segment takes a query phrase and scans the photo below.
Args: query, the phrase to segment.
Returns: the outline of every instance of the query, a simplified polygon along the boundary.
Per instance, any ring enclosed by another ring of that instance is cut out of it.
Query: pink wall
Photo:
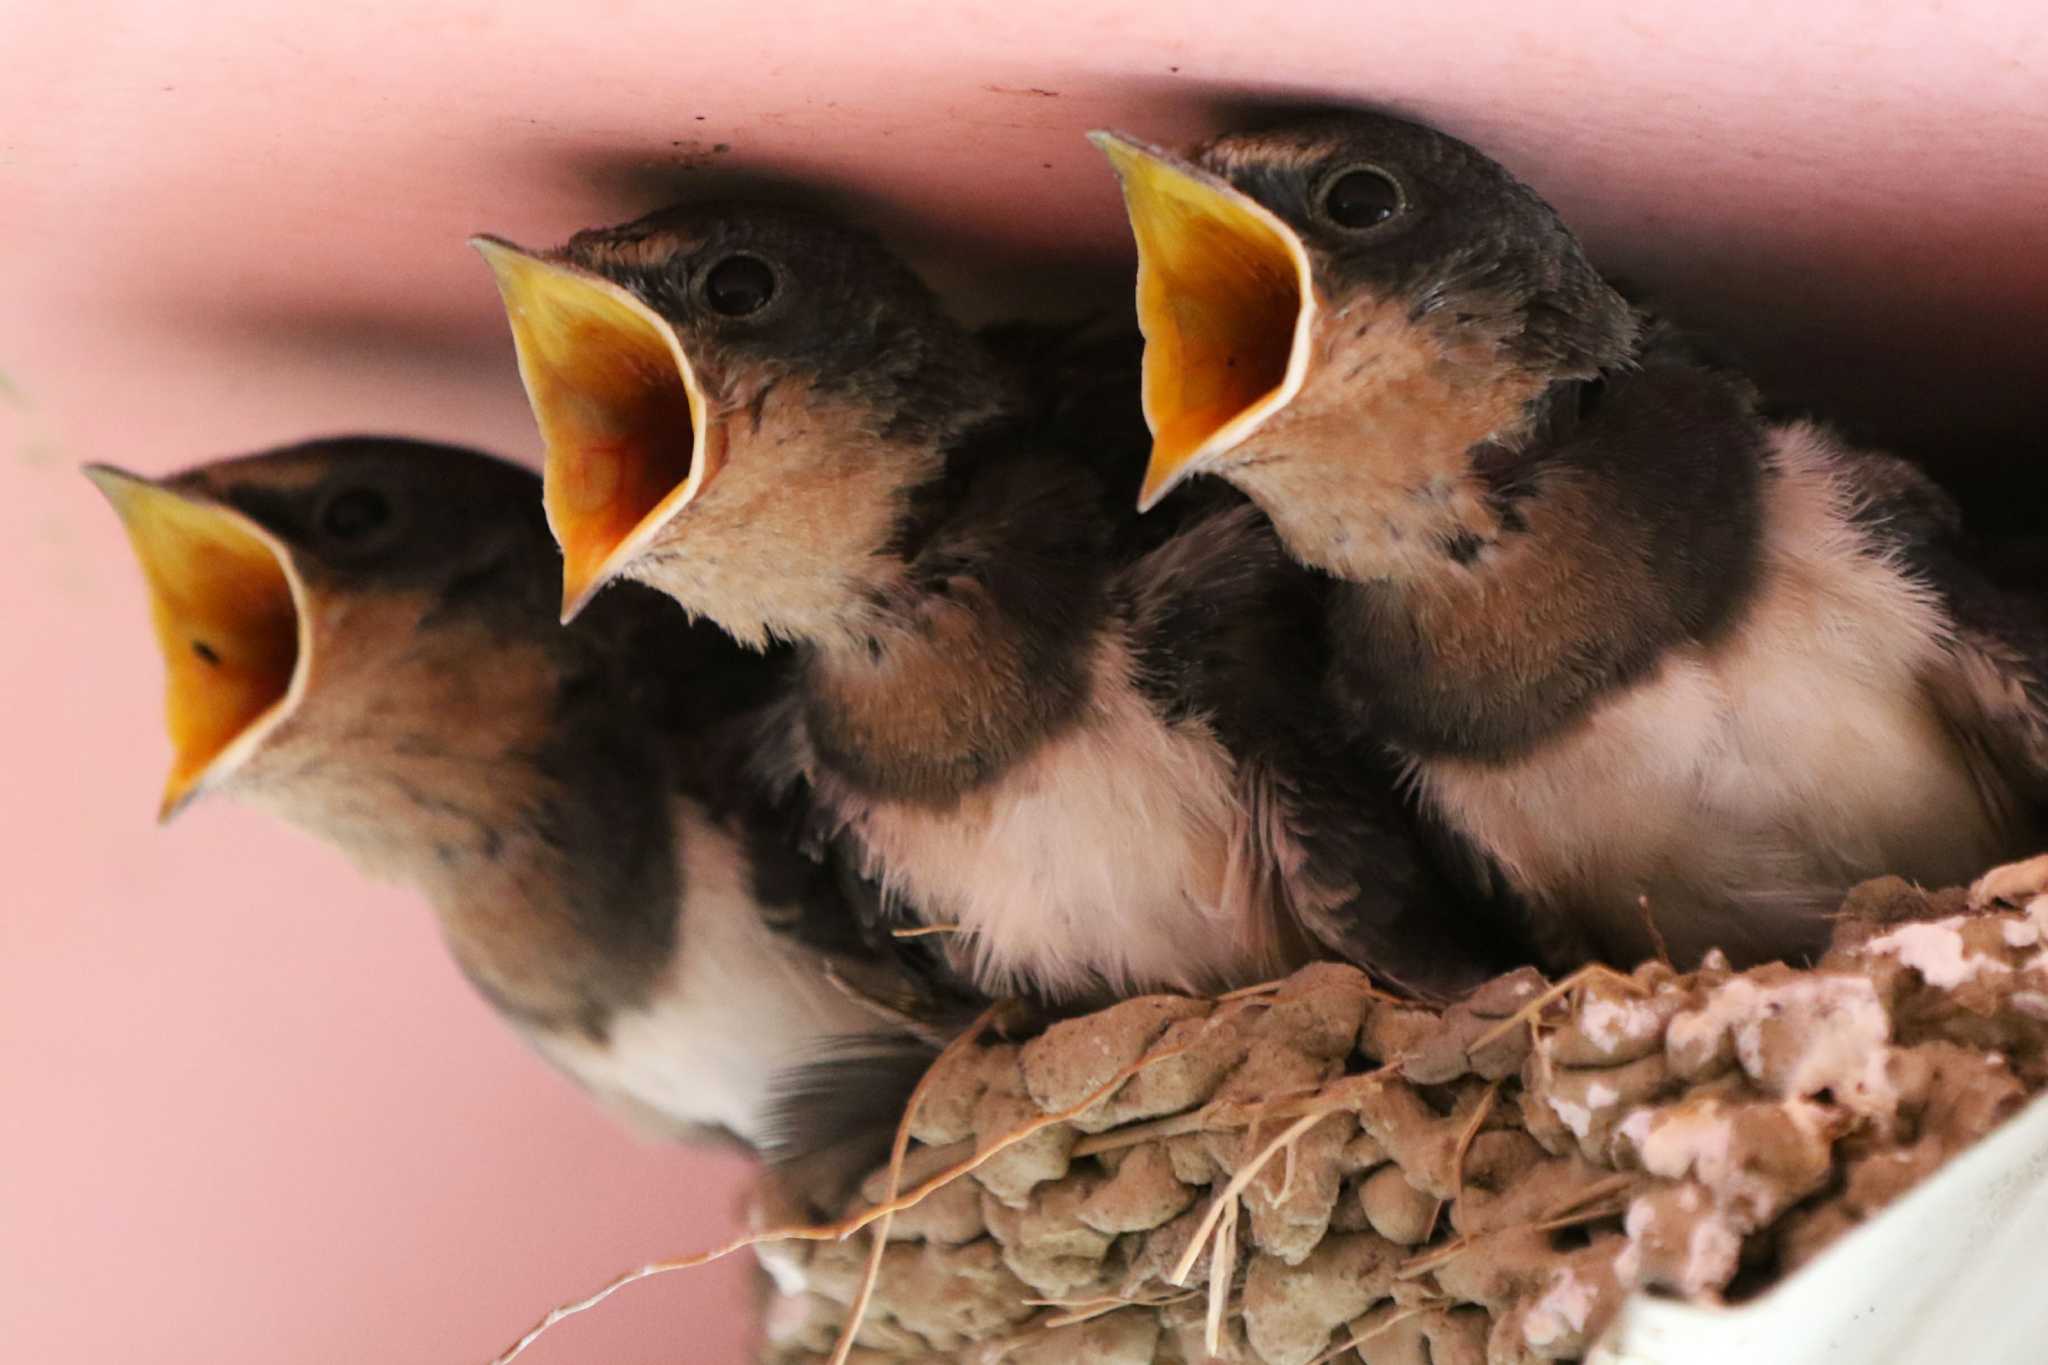
[[[645,1257],[711,1242],[727,1230],[739,1166],[623,1139],[498,1029],[445,963],[424,913],[290,832],[220,805],[150,828],[164,755],[139,586],[113,520],[73,469],[90,458],[156,470],[316,432],[369,426],[534,450],[488,278],[461,239],[483,227],[542,242],[738,173],[819,178],[908,241],[952,284],[1005,257],[1010,294],[1043,294],[1077,277],[1064,263],[1123,249],[1116,188],[1079,132],[1106,123],[1168,139],[1204,127],[1223,98],[1351,94],[1434,118],[1490,147],[1558,200],[1609,263],[1671,291],[1694,318],[1729,327],[1784,387],[1936,448],[2001,459],[2048,384],[2048,35],[2030,2],[1721,4],[1682,15],[1632,2],[1243,5],[1234,15],[1169,2],[492,4],[491,0],[364,0],[297,7],[108,0],[11,8],[0,103],[0,544],[9,609],[0,645],[0,821],[11,885],[0,925],[0,1344],[10,1361],[482,1361],[547,1305]],[[534,1361],[722,1361],[738,1354],[741,1272],[728,1267],[647,1285],[564,1329]]]

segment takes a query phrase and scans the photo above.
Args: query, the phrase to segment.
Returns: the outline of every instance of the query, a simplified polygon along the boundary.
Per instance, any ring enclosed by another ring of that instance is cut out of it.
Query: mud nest
[[[1655,962],[1626,975],[1596,968],[1553,984],[1531,969],[1497,979],[1442,1013],[1391,999],[1344,965],[1314,965],[1270,986],[1213,1000],[1139,997],[1020,1042],[976,1036],[948,1050],[913,1104],[903,1165],[871,1176],[856,1207],[908,1205],[850,1239],[759,1247],[778,1288],[767,1309],[769,1361],[824,1360],[867,1287],[851,1361],[1229,1362],[1458,1365],[1577,1359],[1637,1286],[1702,1299],[1741,1300],[1794,1269],[2012,1114],[2048,1077],[2048,897],[2021,913],[1966,913],[1962,892],[1927,893],[1887,878],[1851,894],[1827,956],[1810,971],[1771,965],[1736,974],[1714,959],[1689,974]]]

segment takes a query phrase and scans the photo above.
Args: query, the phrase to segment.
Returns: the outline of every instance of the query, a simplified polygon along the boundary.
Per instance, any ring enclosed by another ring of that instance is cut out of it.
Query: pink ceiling
[[[1268,102],[1358,99],[1432,119],[1490,149],[1559,203],[1605,262],[1731,335],[1784,391],[1952,459],[2033,451],[2048,362],[2048,32],[2034,3],[1506,4],[917,3],[352,0],[305,6],[89,1],[10,8],[0,102],[0,526],[10,603],[0,659],[7,770],[0,807],[15,895],[0,930],[0,1335],[23,1360],[483,1359],[548,1300],[651,1252],[701,1245],[723,1229],[734,1168],[617,1140],[468,1001],[407,896],[377,891],[294,835],[222,807],[156,832],[146,822],[163,759],[139,590],[113,525],[73,467],[94,458],[155,470],[317,432],[378,427],[469,440],[528,456],[534,445],[486,272],[461,243],[479,228],[540,242],[707,187],[805,181],[884,228],[973,310],[1124,299],[1118,195],[1081,131],[1102,124],[1174,140]],[[736,1351],[735,1272],[647,1286],[534,1360],[716,1361]]]
[[[106,3],[22,7],[10,24],[11,79],[0,92],[2,291],[16,325],[4,365],[46,418],[45,436],[79,452],[165,461],[327,426],[382,422],[529,448],[485,274],[461,243],[480,227],[541,241],[739,176],[823,185],[919,248],[952,283],[997,276],[996,294],[1041,296],[1063,258],[1123,250],[1115,187],[1079,132],[1106,123],[1169,139],[1196,132],[1245,102],[1358,98],[1433,119],[1491,149],[1560,203],[1609,265],[1668,292],[1694,317],[1728,328],[1790,385],[1919,433],[1993,434],[2016,419],[2048,373],[2040,325],[2048,309],[2048,28],[2024,1],[1871,6],[1848,0],[1676,7],[1617,3],[1204,5],[1075,3],[386,3],[156,6]]]

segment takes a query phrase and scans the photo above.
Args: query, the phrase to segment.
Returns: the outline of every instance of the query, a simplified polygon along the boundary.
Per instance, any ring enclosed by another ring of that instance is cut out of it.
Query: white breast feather
[[[1930,593],[1869,549],[1826,433],[1802,423],[1775,432],[1776,472],[1767,490],[1760,580],[1742,623],[1711,648],[1676,650],[1651,676],[1605,703],[1569,733],[1512,765],[1432,760],[1415,773],[1424,796],[1500,861],[1518,885],[1540,902],[1594,910],[1613,930],[1640,935],[1639,897],[1646,898],[1662,934],[1682,963],[1717,945],[1739,954],[1780,952],[1775,941],[1811,939],[1815,914],[1834,907],[1843,888],[1866,876],[1892,871],[1940,886],[1963,880],[1995,856],[1999,835],[1965,757],[1926,694],[1926,678],[1944,663],[1947,620]]]
[[[645,1007],[615,1014],[604,1045],[560,1036],[535,1040],[544,1053],[597,1093],[682,1124],[720,1125],[757,1147],[768,1137],[763,1120],[777,1073],[815,1058],[827,1041],[874,1030],[877,1020],[828,982],[818,961],[765,926],[752,893],[743,852],[697,808],[684,801],[678,811],[685,896],[678,928],[680,948],[665,979]]]
[[[1264,974],[1268,966],[1260,925],[1272,908],[1250,903],[1259,882],[1232,853],[1248,828],[1227,752],[1197,727],[1167,727],[1132,685],[1128,654],[1113,645],[1098,652],[1089,714],[992,785],[941,811],[899,803],[849,803],[849,820],[886,883],[931,922],[955,921],[970,936],[979,978],[997,991],[1028,982],[1052,991],[1087,988],[1097,972],[1118,987],[1196,989]]]

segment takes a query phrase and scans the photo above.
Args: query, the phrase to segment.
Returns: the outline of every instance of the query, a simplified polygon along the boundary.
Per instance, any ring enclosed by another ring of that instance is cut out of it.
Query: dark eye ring
[[[1319,200],[1322,214],[1339,227],[1352,231],[1369,231],[1396,219],[1408,208],[1408,199],[1402,184],[1392,173],[1374,165],[1355,165],[1343,169],[1326,178]]]
[[[776,272],[768,263],[753,255],[736,253],[717,262],[704,274],[703,297],[712,310],[726,317],[743,317],[760,311],[774,298],[777,286]]]
[[[317,512],[317,525],[322,535],[331,541],[351,545],[359,544],[373,537],[391,522],[393,510],[390,500],[383,492],[369,486],[354,486],[342,489],[328,497]]]

